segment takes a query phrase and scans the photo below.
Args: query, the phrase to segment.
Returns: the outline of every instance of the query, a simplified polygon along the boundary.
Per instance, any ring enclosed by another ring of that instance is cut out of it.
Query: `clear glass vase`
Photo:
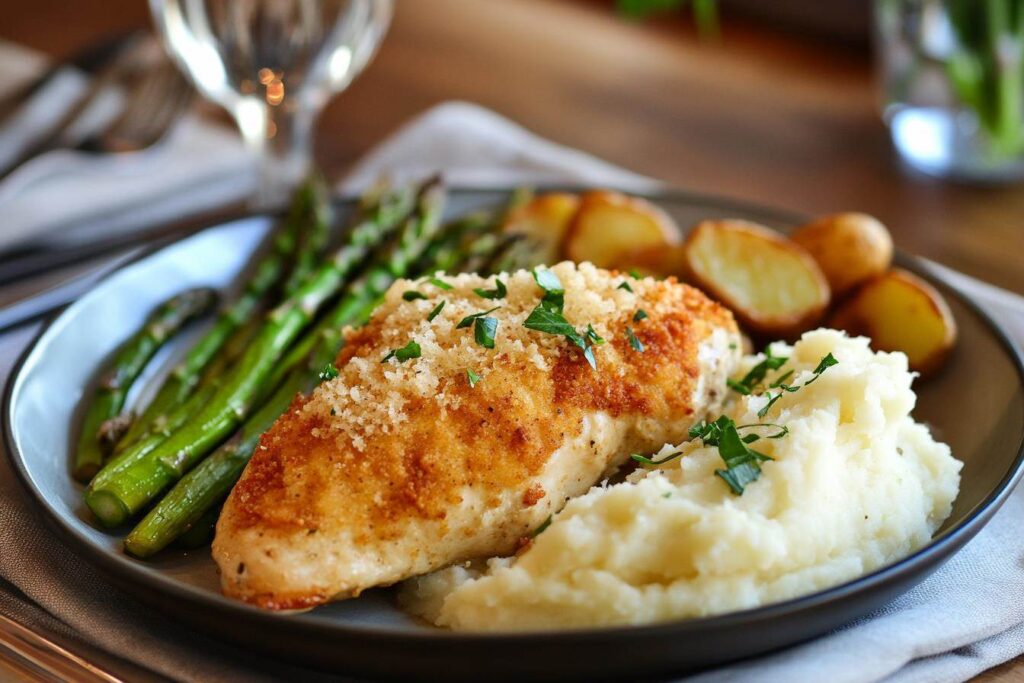
[[[876,51],[883,102],[883,115],[900,158],[913,168],[934,176],[974,182],[1003,183],[1024,179],[1024,4],[1016,0],[875,0]]]

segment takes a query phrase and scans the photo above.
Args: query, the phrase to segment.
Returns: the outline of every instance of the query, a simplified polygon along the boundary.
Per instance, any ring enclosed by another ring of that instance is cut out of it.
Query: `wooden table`
[[[701,44],[682,20],[639,25],[618,19],[599,2],[408,0],[401,2],[390,35],[371,69],[328,107],[321,120],[317,158],[328,171],[338,174],[402,122],[436,103],[451,99],[472,100],[514,119],[539,134],[679,186],[813,213],[855,209],[873,213],[893,229],[898,245],[1017,292],[1024,292],[1024,186],[993,189],[955,185],[922,177],[901,168],[895,160],[879,112],[868,50],[817,43],[738,23],[727,23],[721,43]],[[101,4],[37,0],[7,6],[0,24],[0,36],[59,56],[106,33],[148,22],[145,4],[139,0],[108,0]],[[984,680],[1024,680],[1024,659],[984,674]]]

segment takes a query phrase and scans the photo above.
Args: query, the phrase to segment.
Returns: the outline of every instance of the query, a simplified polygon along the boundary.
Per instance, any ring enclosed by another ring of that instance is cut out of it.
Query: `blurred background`
[[[983,103],[967,109],[972,118],[943,141],[945,120],[922,119],[917,104],[944,104],[956,75],[943,56],[944,44],[966,35],[955,21],[929,15],[928,2],[843,0],[824,3],[813,0],[722,0],[717,4],[718,26],[700,28],[691,7],[667,1],[667,11],[634,17],[628,4],[604,0],[398,0],[393,22],[375,60],[350,88],[329,103],[318,123],[316,160],[334,178],[398,126],[431,105],[450,99],[470,100],[499,112],[543,136],[684,189],[734,197],[812,214],[854,209],[874,214],[890,227],[899,246],[1017,292],[1024,292],[1024,259],[1020,252],[1024,206],[1024,187],[1017,182],[1016,150],[1001,156],[1015,163],[977,164],[977,150],[967,148],[965,165],[957,165],[965,133],[987,123]],[[140,0],[79,1],[38,0],[6,4],[0,38],[60,58],[118,31],[150,25],[149,6]],[[882,114],[887,105],[891,124],[894,111],[912,113],[900,156]],[[906,60],[929,51],[938,76]],[[984,65],[966,63],[959,71],[985,77]],[[1001,112],[1021,123],[1019,89],[1016,108]],[[201,105],[229,126],[229,119],[208,105]],[[980,132],[981,137],[1002,125],[997,121]]]

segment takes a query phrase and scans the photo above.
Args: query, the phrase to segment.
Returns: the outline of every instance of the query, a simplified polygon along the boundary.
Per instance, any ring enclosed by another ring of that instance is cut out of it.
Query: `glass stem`
[[[316,114],[311,108],[295,106],[294,101],[286,101],[276,107],[260,99],[247,99],[236,108],[236,117],[243,137],[251,153],[255,155],[259,170],[259,184],[252,202],[254,208],[263,210],[280,208],[287,202],[291,193],[311,169],[313,128]]]

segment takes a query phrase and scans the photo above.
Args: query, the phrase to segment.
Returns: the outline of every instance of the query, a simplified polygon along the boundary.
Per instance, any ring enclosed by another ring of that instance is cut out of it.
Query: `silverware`
[[[68,57],[54,63],[37,76],[0,98],[0,125],[24,104],[51,83],[57,75],[67,69],[72,69],[92,74],[110,62],[127,46],[141,34],[139,29],[115,35],[100,42],[91,44]]]
[[[123,53],[97,75],[88,89],[40,139],[21,154],[12,165],[0,173],[0,180],[4,180],[32,160],[46,152],[61,149],[92,153],[122,153],[143,151],[162,140],[187,108],[193,98],[191,88],[177,69],[161,56],[153,56],[155,45],[150,39],[141,39]],[[67,140],[68,133],[101,95],[119,85],[127,89],[120,113],[100,129],[79,140]],[[49,173],[29,174],[15,187],[4,187],[1,196],[10,194]]]
[[[136,35],[117,51],[113,58],[99,69],[87,88],[75,101],[71,103],[60,118],[36,136],[36,141],[25,149],[4,168],[0,170],[0,180],[29,160],[45,152],[60,146],[62,137],[75,121],[94,103],[97,98],[126,75],[132,63],[143,37]]]
[[[56,681],[74,681],[82,683],[122,683],[123,679],[89,662],[52,640],[0,614],[0,675],[6,670],[22,680],[51,682]]]
[[[174,124],[192,101],[193,91],[179,70],[168,61],[162,61],[141,79],[118,116],[109,127],[82,140],[70,149],[96,153],[118,153],[139,151],[150,147],[164,138]]]

